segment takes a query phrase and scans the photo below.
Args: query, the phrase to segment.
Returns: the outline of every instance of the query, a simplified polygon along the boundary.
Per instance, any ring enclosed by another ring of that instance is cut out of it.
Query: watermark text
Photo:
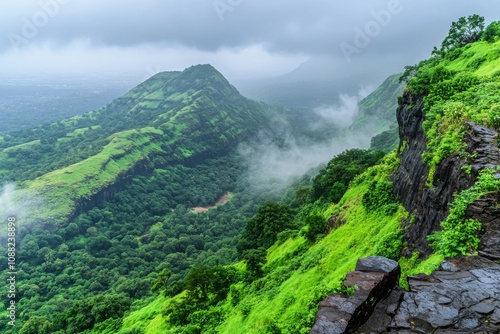
[[[50,19],[58,15],[62,6],[70,2],[72,0],[40,0],[38,3],[39,9],[30,16],[25,16],[21,18],[21,29],[17,32],[11,32],[7,35],[12,47],[18,50],[22,47],[28,45],[30,41],[34,39],[38,35],[39,31],[49,23]]]
[[[7,217],[7,246],[8,266],[7,277],[8,289],[7,296],[9,299],[9,303],[7,308],[8,314],[8,324],[11,326],[15,326],[16,316],[16,274],[17,276],[16,267],[16,217]]]

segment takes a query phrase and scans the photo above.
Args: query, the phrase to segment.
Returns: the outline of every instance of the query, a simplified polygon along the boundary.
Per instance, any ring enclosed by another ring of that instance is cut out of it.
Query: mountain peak
[[[142,90],[146,89],[151,91],[156,90],[166,90],[170,93],[178,92],[197,91],[210,89],[226,95],[231,94],[239,94],[236,88],[230,84],[228,80],[216,69],[211,64],[200,64],[191,66],[182,71],[173,71],[161,72],[153,76],[131,91],[132,95],[138,89]]]

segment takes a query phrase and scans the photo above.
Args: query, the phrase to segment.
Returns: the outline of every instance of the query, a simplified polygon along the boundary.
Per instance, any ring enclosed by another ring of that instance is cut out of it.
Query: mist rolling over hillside
[[[178,1],[143,0],[109,1],[105,3],[48,0],[7,4],[0,29],[4,42],[0,47],[0,171],[0,271],[6,280],[0,305],[0,332],[8,334],[113,334],[314,333],[494,333],[500,331],[500,230],[498,226],[500,181],[499,113],[500,22],[478,14],[498,11],[499,4],[445,0],[440,2],[384,1],[356,4],[322,0],[314,2],[214,1],[197,4]]]

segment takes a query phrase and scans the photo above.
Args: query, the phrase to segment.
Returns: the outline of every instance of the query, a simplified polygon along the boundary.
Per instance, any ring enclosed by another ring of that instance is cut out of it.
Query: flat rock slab
[[[399,264],[395,261],[381,256],[370,256],[372,257],[363,258],[359,259],[356,266],[356,271],[371,272],[375,272],[386,273],[388,274],[400,270]]]
[[[442,263],[439,270],[428,276],[424,275],[409,278],[409,282],[411,291],[405,293],[404,300],[400,305],[388,329],[396,332],[408,329],[408,324],[414,333],[500,333],[500,327],[497,321],[496,314],[500,315],[500,266],[494,262],[480,257],[460,257],[447,260]]]
[[[357,289],[353,296],[339,295],[331,295],[322,302],[313,328],[311,333],[318,334],[352,333],[356,334],[381,333],[424,333],[446,333],[450,334],[457,333],[481,334],[500,333],[500,265],[490,260],[480,257],[459,257],[443,261],[439,269],[430,275],[417,275],[408,278],[411,291],[406,291],[396,286],[392,286],[391,290],[387,293],[389,274],[385,272],[376,272],[354,271],[347,275],[346,285],[355,285]],[[371,259],[357,269],[377,268]],[[383,266],[387,272],[395,271]]]

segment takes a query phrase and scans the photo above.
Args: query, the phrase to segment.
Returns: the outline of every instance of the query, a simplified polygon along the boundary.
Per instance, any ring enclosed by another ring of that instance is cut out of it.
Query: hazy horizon
[[[488,13],[500,11],[500,4],[491,0],[478,3],[447,0],[441,2],[401,0],[362,2],[317,1],[274,2],[234,0],[218,0],[195,4],[181,1],[137,0],[99,2],[95,0],[80,2],[69,0],[30,0],[2,5],[0,35],[0,71],[5,76],[46,76],[50,78],[80,75],[90,77],[98,75],[117,78],[122,77],[136,84],[160,71],[182,70],[192,65],[210,63],[232,82],[236,83],[282,76],[300,67],[309,69],[305,73],[299,69],[296,73],[314,78],[335,75],[339,78],[349,78],[352,74],[371,73],[376,69],[376,80],[401,71],[404,65],[412,64],[429,56],[433,46],[438,45],[447,34],[450,24],[459,17],[477,13],[485,16],[487,22],[494,20]]]

